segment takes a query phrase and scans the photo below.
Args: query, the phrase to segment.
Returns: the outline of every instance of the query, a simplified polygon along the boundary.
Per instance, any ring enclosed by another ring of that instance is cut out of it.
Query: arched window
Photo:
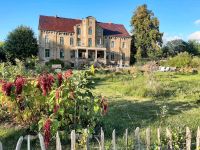
[[[74,41],[73,37],[70,37],[70,45],[73,46],[74,42]]]
[[[89,27],[88,30],[88,34],[91,35],[92,35],[92,27]]]

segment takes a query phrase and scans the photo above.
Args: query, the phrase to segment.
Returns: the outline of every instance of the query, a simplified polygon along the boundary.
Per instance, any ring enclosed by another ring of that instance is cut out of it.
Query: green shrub
[[[57,64],[61,64],[62,68],[64,67],[64,62],[62,60],[58,59],[52,59],[47,62],[46,63],[47,66],[52,67],[52,65]]]
[[[172,67],[179,67],[177,68],[185,67],[189,66],[192,61],[192,56],[186,52],[182,52],[184,53],[180,53],[176,56],[171,58],[166,62],[167,64],[168,65]]]

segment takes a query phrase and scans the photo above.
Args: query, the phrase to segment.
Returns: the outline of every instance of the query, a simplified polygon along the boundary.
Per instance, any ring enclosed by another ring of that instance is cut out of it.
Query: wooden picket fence
[[[115,129],[113,130],[112,135],[112,144],[111,148],[106,148],[105,146],[104,133],[103,129],[101,129],[100,134],[96,140],[98,141],[98,145],[100,145],[96,148],[100,150],[105,150],[109,149],[114,150],[120,149],[127,150],[148,150],[152,149],[151,146],[152,141],[151,140],[151,129],[147,128],[145,132],[145,143],[143,144],[142,145],[140,128],[138,126],[135,130],[134,135],[134,142],[135,144],[130,147],[128,141],[129,141],[128,130],[127,128],[125,131],[125,145],[122,149],[122,147],[118,147],[116,141],[116,133]],[[167,143],[164,149],[161,145],[161,128],[157,128],[157,142],[158,144],[156,150],[165,150],[163,149],[170,150],[174,150],[173,144],[172,133],[170,129],[166,128],[165,135],[166,135]],[[188,126],[187,128],[186,126],[185,145],[185,149],[187,150],[193,150],[194,148],[192,149],[192,133]],[[21,150],[21,147],[23,140],[27,140],[27,150],[31,150],[31,135],[29,135],[25,137],[21,136],[18,141],[15,150]],[[71,150],[79,150],[77,147],[77,138],[80,136],[76,134],[75,130],[72,130],[70,135],[71,141]],[[200,128],[198,127],[196,134],[196,146],[195,150],[200,150]],[[57,131],[56,138],[56,150],[62,150],[62,147],[59,135]],[[46,150],[43,137],[39,132],[38,137],[40,142],[40,146],[41,150]],[[90,147],[90,139],[88,136],[84,149],[87,150],[92,149],[92,147]],[[1,142],[0,143],[0,150],[3,150],[3,146]],[[85,129],[86,134],[87,133],[87,129]]]

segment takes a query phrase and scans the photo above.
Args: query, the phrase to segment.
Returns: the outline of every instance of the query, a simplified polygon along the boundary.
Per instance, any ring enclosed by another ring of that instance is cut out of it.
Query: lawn
[[[140,73],[133,74],[126,72],[109,73],[109,72],[100,71],[94,76],[95,86],[94,92],[97,94],[101,94],[107,98],[109,103],[109,110],[101,122],[103,128],[107,139],[111,138],[112,131],[116,128],[116,134],[118,138],[118,142],[123,142],[123,135],[126,128],[129,128],[129,134],[133,135],[134,128],[139,127],[143,130],[149,126],[152,130],[155,138],[156,133],[156,128],[160,127],[170,127],[174,129],[179,127],[183,128],[187,126],[191,128],[194,135],[198,126],[200,123],[200,116],[199,118],[200,110],[200,74],[191,74],[169,73],[164,72],[146,73]],[[12,145],[17,142],[17,138],[23,133],[22,131],[13,127],[7,128],[0,125],[0,140],[7,144]],[[110,139],[106,144],[110,146]],[[9,139],[12,143],[7,143]]]

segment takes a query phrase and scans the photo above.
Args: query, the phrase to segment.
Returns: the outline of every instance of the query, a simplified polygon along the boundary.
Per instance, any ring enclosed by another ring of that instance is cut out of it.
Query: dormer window
[[[88,32],[89,35],[92,35],[92,27],[89,27]]]
[[[81,30],[78,26],[77,30],[77,34],[80,35],[81,34]]]

